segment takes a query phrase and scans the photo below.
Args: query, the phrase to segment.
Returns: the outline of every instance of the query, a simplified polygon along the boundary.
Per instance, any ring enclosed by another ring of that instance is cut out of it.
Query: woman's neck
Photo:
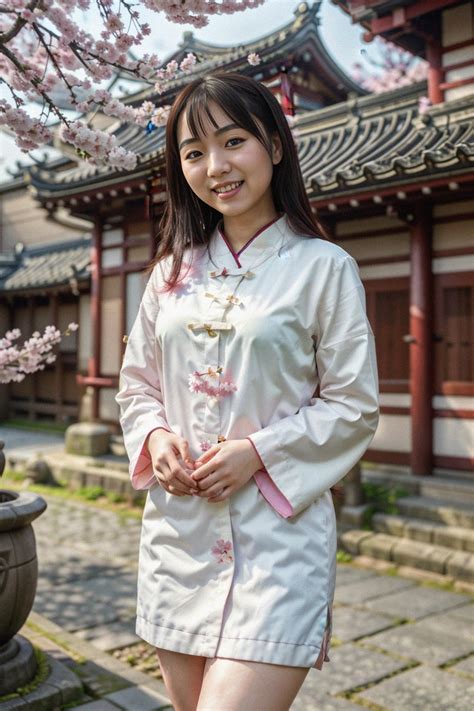
[[[235,252],[239,252],[245,245],[261,228],[277,219],[279,215],[272,205],[272,209],[263,211],[256,215],[246,215],[234,217],[224,217],[223,222],[223,228],[225,236]]]

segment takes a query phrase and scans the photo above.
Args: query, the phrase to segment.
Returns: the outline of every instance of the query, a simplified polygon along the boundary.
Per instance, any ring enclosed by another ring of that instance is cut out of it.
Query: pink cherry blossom
[[[364,88],[371,92],[376,93],[392,90],[402,86],[426,80],[428,66],[427,62],[420,60],[409,52],[402,49],[394,44],[377,37],[374,44],[380,56],[380,60],[375,59],[364,50],[362,51],[367,61],[374,71],[371,73],[369,69],[359,62],[353,65],[353,78]]]
[[[134,108],[99,85],[111,80],[118,70],[138,78],[161,94],[180,73],[193,72],[197,58],[189,52],[179,65],[173,60],[164,67],[155,53],[134,59],[128,51],[152,33],[149,24],[140,21],[140,7],[144,6],[156,13],[163,13],[169,21],[201,27],[207,24],[208,16],[230,14],[259,6],[265,0],[225,0],[218,2],[207,0],[187,0],[183,2],[170,2],[166,0],[145,0],[141,3],[130,3],[119,0],[43,0],[39,3],[28,0],[8,0],[4,14],[0,13],[0,75],[10,95],[0,101],[0,124],[12,132],[18,145],[26,152],[53,141],[54,135],[49,122],[59,123],[61,138],[76,148],[81,158],[98,163],[107,163],[119,169],[130,170],[138,158],[118,144],[113,136],[90,125],[78,129],[77,122],[68,118],[56,101],[55,96],[67,96],[70,104],[79,112],[92,116],[99,110],[124,122],[135,122],[142,126],[163,126],[167,121],[168,107],[159,106]],[[85,31],[76,20],[78,13],[90,10],[92,3],[98,8],[101,21],[92,32]],[[29,100],[40,101],[44,104],[39,118],[30,116],[25,107]],[[249,57],[250,63],[259,63],[253,52]]]
[[[232,545],[231,541],[226,540],[222,539],[217,539],[216,544],[212,547],[211,551],[216,558],[219,564],[224,563],[229,563],[233,562],[232,549]]]
[[[52,352],[53,346],[59,343],[63,335],[67,336],[78,329],[78,324],[71,322],[63,334],[54,326],[47,326],[42,336],[37,330],[19,348],[15,342],[21,337],[21,331],[17,328],[7,331],[4,337],[0,339],[0,383],[19,382],[23,380],[26,375],[45,368],[45,364],[49,364],[55,361],[56,355]]]
[[[250,65],[255,66],[259,65],[261,63],[261,59],[259,55],[253,52],[248,54],[247,59]]]

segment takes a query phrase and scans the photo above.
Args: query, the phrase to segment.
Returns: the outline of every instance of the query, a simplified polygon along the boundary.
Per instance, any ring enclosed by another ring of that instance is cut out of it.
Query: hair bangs
[[[268,137],[263,129],[263,125],[259,125],[254,116],[263,124],[263,118],[258,117],[259,107],[255,104],[255,114],[249,111],[249,107],[240,94],[232,85],[212,84],[203,82],[195,87],[188,100],[185,110],[185,118],[193,137],[198,138],[207,134],[209,129],[209,123],[217,130],[218,124],[212,114],[211,107],[212,103],[216,104],[236,125],[252,134],[269,150],[269,143]]]

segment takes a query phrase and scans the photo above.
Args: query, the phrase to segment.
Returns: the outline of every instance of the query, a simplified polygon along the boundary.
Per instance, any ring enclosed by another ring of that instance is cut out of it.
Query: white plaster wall
[[[411,418],[407,415],[401,415],[381,414],[379,424],[373,440],[370,445],[371,449],[386,451],[410,452],[411,448]]]
[[[474,410],[474,400],[472,397],[452,395],[443,396],[437,395],[433,397],[433,407],[437,409],[451,409]]]
[[[379,401],[381,406],[395,407],[404,407],[402,408],[410,407],[411,403],[411,395],[408,393],[380,393],[379,397]]]
[[[437,409],[470,410],[474,410],[474,401],[473,397],[453,395],[435,395],[432,400],[433,408]],[[410,393],[380,393],[379,400],[381,406],[394,407],[402,407],[404,408],[411,407],[412,398]]]
[[[454,222],[435,224],[433,228],[433,247],[435,250],[448,249],[460,247],[474,247],[474,219],[467,219]]]
[[[363,280],[387,278],[390,278],[402,276],[410,276],[410,261],[402,261],[400,262],[395,262],[387,264],[373,265],[369,265],[360,267],[360,275]]]
[[[463,4],[455,7],[445,9],[442,13],[442,45],[446,46],[461,42],[470,39],[473,35],[473,6],[471,2],[467,2]]]
[[[101,358],[100,369],[102,375],[116,375],[119,371],[121,364],[121,341],[123,334],[119,334],[121,308],[120,285],[120,276],[109,276],[102,279],[101,320],[102,325],[101,332]]]
[[[378,258],[396,256],[404,256],[409,254],[409,235],[402,231],[399,233],[385,236],[346,240],[338,241],[338,245],[344,249],[357,260],[369,259],[375,256]]]
[[[115,397],[117,390],[114,388],[101,388],[99,392],[99,417],[106,420],[119,421],[119,407],[115,401]]]
[[[433,210],[434,217],[455,215],[474,211],[474,200],[465,200],[443,204],[434,205]]]
[[[468,96],[472,95],[474,104],[474,82],[469,84],[446,90],[445,93],[445,100],[450,101],[462,98]]]
[[[474,420],[461,419],[457,418],[446,418],[435,418],[433,424],[434,436],[433,449],[435,455],[459,457],[470,457],[474,456]]]
[[[337,236],[345,236],[356,233],[363,234],[365,230],[367,231],[383,229],[387,229],[399,226],[403,232],[406,228],[406,224],[397,218],[392,218],[382,215],[380,216],[376,216],[364,218],[364,220],[344,220],[337,222],[335,232]]]
[[[81,295],[79,302],[79,328],[77,332],[79,345],[78,350],[78,370],[83,373],[87,373],[88,361],[92,354],[92,326],[90,310],[90,294]]]
[[[459,67],[451,70],[447,69],[445,73],[445,82],[453,82],[465,79],[474,77],[474,64],[470,66]],[[470,92],[474,91],[473,84],[470,88]],[[471,85],[467,84],[466,89]]]
[[[474,59],[474,46],[468,46],[443,53],[442,58],[442,66],[446,67]]]
[[[440,258],[436,258],[432,260],[433,274],[459,272],[474,271],[474,254],[469,255],[463,255]]]

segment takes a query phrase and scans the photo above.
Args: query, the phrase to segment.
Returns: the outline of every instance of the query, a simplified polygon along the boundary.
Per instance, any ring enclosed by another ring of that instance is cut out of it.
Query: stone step
[[[474,504],[474,477],[472,482],[465,478],[464,479],[449,477],[428,476],[420,478],[419,485],[419,495],[438,499],[451,501],[468,504]]]
[[[91,458],[66,454],[56,455],[52,454],[45,458],[54,478],[59,482],[64,481],[72,490],[84,487],[101,487],[107,492],[118,494],[134,501],[140,501],[143,497],[143,492],[137,491],[132,488],[128,471],[128,462],[124,467],[117,468],[114,463],[106,462]]]
[[[446,547],[385,534],[361,529],[354,529],[341,533],[339,543],[342,548],[352,555],[361,555],[391,561],[397,565],[402,565],[430,571],[470,583],[474,583],[474,555],[465,551],[457,551]]]
[[[396,504],[400,513],[404,516],[443,523],[452,526],[474,529],[474,507],[468,503],[454,502],[447,499],[441,499],[423,496],[405,496],[397,499]]]
[[[418,541],[442,546],[456,550],[463,550],[474,554],[474,530],[458,526],[451,526],[433,521],[428,521],[402,516],[379,513],[372,515],[372,528],[377,532]]]

